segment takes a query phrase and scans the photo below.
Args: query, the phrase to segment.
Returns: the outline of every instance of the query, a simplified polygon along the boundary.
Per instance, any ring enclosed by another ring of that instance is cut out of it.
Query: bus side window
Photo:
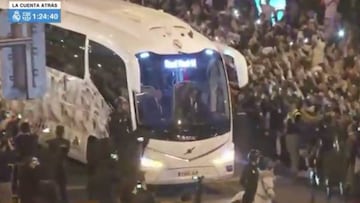
[[[83,78],[85,73],[84,63],[85,49],[85,42],[86,38],[85,35],[68,30],[52,25],[47,24],[45,32],[46,42],[46,65],[49,67],[68,74],[75,76],[79,78]]]
[[[122,91],[127,89],[127,84],[126,69],[125,64],[121,57],[106,47],[100,44],[93,41],[89,41],[89,67],[90,75],[91,79],[96,87],[107,103],[114,105],[114,101],[115,102],[119,96],[123,96],[129,101],[128,95],[123,93],[128,91]]]
[[[229,81],[235,84],[239,83],[238,82],[237,74],[235,68],[235,63],[233,58],[229,56],[225,55],[224,54],[225,66]]]

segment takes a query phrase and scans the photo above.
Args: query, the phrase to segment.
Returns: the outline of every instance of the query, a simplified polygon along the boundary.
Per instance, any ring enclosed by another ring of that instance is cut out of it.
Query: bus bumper
[[[181,168],[166,168],[159,170],[144,170],[145,176],[145,180],[147,184],[154,185],[168,185],[181,184],[192,183],[196,182],[195,176],[196,177],[204,176],[204,182],[209,182],[226,179],[233,177],[234,173],[234,163],[231,162],[220,166],[208,166]]]

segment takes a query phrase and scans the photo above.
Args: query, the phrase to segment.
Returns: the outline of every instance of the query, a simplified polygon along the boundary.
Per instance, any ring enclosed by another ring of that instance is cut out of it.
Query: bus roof
[[[193,29],[190,25],[175,17],[160,10],[148,8],[122,0],[85,0],[62,0],[62,22],[59,24],[54,24],[61,27],[70,28],[74,31],[80,32],[89,36],[101,36],[101,38],[112,41],[114,39],[124,39],[121,44],[121,48],[131,55],[144,51],[149,51],[161,54],[194,53],[207,48],[216,50],[216,46],[207,38]],[[0,1],[0,8],[8,8],[9,0]],[[117,42],[122,40],[116,40]]]
[[[134,54],[143,51],[152,51],[161,54],[169,54],[182,52],[187,53],[197,52],[206,48],[217,49],[210,40],[196,31],[189,25],[177,18],[162,11],[148,8],[120,0],[87,0],[85,4],[83,0],[64,0],[62,4],[63,12],[66,16],[68,12],[79,16],[97,21],[100,24],[104,24],[116,30],[121,31],[118,34],[112,33],[121,39],[125,33],[135,40],[126,44],[126,49]],[[93,27],[90,30],[95,31]]]
[[[176,24],[180,26],[186,26],[186,23],[179,20],[175,17],[159,10],[155,10],[135,4],[131,3],[121,0],[104,0],[100,1],[96,0],[87,0],[85,5],[82,0],[64,0],[62,5],[66,7],[64,9],[75,10],[77,6],[82,12],[78,14],[82,15],[87,16],[87,13],[83,13],[84,11],[94,11],[96,12],[91,12],[89,16],[104,22],[107,23],[108,18],[103,19],[104,15],[111,15],[114,19],[120,19],[119,23],[124,23],[138,26],[142,28],[148,28],[165,25],[169,25]]]

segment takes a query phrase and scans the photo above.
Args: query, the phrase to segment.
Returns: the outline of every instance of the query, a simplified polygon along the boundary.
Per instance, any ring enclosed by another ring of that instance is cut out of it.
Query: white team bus
[[[217,46],[181,20],[162,12],[118,0],[86,0],[67,0],[62,2],[62,20],[60,24],[46,24],[46,59],[48,70],[48,92],[43,99],[28,101],[7,101],[7,107],[32,121],[34,126],[41,126],[41,141],[53,138],[53,133],[44,133],[49,129],[53,130],[57,124],[65,125],[67,138],[71,141],[70,157],[85,164],[88,140],[92,137],[108,137],[107,125],[114,101],[120,96],[125,97],[130,102],[131,129],[142,128],[147,129],[149,141],[141,161],[142,168],[145,172],[146,182],[150,184],[174,184],[191,182],[193,176],[203,175],[208,179],[218,179],[233,175],[234,166],[234,145],[232,141],[231,109],[228,82],[221,51]],[[7,1],[0,6],[6,9]]]

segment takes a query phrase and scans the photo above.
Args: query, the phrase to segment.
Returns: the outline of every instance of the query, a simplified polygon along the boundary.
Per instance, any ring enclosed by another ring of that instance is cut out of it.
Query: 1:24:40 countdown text
[[[35,21],[35,19],[38,20],[58,20],[59,18],[59,14],[55,13],[32,13],[32,17]]]

